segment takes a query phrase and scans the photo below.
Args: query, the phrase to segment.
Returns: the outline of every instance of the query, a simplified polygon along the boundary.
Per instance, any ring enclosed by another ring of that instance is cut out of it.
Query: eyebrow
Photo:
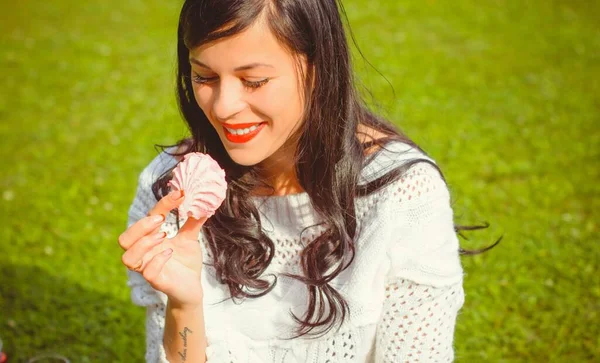
[[[237,72],[247,70],[259,67],[262,67],[275,68],[275,67],[269,64],[263,63],[251,63],[249,64],[237,67],[233,70]],[[189,58],[190,62],[202,67],[209,69],[211,68],[207,66],[207,65],[194,58]]]

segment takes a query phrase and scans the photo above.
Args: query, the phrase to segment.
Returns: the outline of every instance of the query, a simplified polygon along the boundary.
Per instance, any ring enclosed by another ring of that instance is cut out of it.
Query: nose
[[[235,83],[235,80],[221,80],[221,81],[215,91],[213,105],[213,115],[220,121],[225,121],[232,118],[246,107],[243,96],[243,89],[239,81]]]

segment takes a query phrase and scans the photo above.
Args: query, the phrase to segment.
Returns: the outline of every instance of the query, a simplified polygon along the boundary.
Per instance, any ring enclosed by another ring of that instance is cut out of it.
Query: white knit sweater
[[[459,243],[453,228],[453,216],[448,189],[437,170],[425,161],[411,166],[406,176],[372,195],[358,200],[356,210],[360,232],[355,242],[356,255],[352,265],[331,282],[349,304],[350,313],[339,330],[334,329],[319,339],[299,338],[291,340],[283,339],[295,332],[296,325],[289,312],[302,317],[308,303],[307,290],[302,283],[280,275],[276,286],[268,295],[235,305],[231,300],[227,286],[216,282],[214,267],[204,265],[202,277],[205,325],[208,344],[207,355],[209,363],[380,362],[448,362],[454,360],[453,337],[457,315],[464,302],[463,273],[459,257]],[[309,229],[300,237],[301,230],[320,221],[306,193],[293,195],[255,198],[266,232],[276,245],[275,257],[265,274],[288,272],[299,274],[299,254],[305,244],[324,231],[322,227]],[[150,287],[140,274],[127,270],[133,304],[147,307],[146,333],[147,343],[146,362],[167,362],[162,344],[166,296]],[[177,162],[173,157],[162,152],[140,174],[137,192],[129,211],[128,226],[145,216],[156,201],[150,188],[158,176]],[[361,183],[370,180],[413,158],[429,158],[404,144],[397,142],[388,146],[366,165],[363,171]],[[176,233],[175,216],[169,215],[162,228],[171,237]],[[211,262],[204,235],[200,233],[199,240],[204,246],[204,261]]]

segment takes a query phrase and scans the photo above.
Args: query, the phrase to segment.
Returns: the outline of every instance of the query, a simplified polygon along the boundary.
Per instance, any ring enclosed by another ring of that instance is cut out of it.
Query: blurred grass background
[[[356,71],[389,116],[439,162],[450,184],[458,224],[491,222],[489,230],[470,234],[463,248],[480,248],[504,234],[503,243],[483,256],[464,257],[466,301],[458,320],[455,342],[457,362],[590,362],[600,360],[598,241],[600,109],[600,2],[583,0],[407,1],[348,0],[344,2],[356,40],[366,57],[389,82],[357,58]],[[60,352],[75,362],[142,362],[144,352],[144,311],[131,303],[116,238],[125,228],[127,209],[133,197],[138,173],[156,154],[154,143],[171,143],[187,133],[174,103],[175,34],[180,1],[71,1],[44,2],[22,1],[0,3],[0,152],[3,162],[1,212],[5,225],[0,231],[0,335],[13,362],[22,362],[40,352]]]

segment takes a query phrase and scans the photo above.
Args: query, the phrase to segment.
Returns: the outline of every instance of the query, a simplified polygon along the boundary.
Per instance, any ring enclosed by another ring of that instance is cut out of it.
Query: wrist
[[[182,303],[176,300],[169,298],[168,299],[167,308],[173,311],[182,312],[194,312],[204,308],[202,302],[198,303]]]

